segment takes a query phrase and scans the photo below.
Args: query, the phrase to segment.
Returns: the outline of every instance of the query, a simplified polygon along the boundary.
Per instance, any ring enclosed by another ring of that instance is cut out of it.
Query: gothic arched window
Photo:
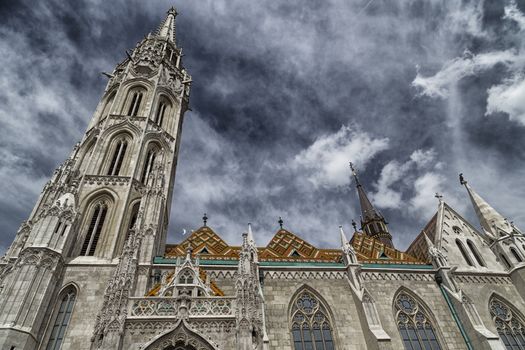
[[[72,312],[76,297],[76,290],[72,287],[65,291],[60,299],[60,304],[58,307],[47,345],[46,350],[60,350],[65,333],[65,332],[70,320]]]
[[[496,298],[492,298],[489,306],[492,318],[495,323],[498,333],[507,350],[514,350],[516,349],[521,350],[525,349],[525,325],[522,319],[515,315],[507,304]]]
[[[137,116],[140,110],[140,108],[144,93],[144,89],[135,89],[130,92],[131,94],[131,100],[128,108],[128,112],[127,115],[130,116]]]
[[[149,174],[150,174],[153,168],[157,152],[157,149],[149,149],[147,153],[146,158],[144,161],[141,179],[141,182],[145,184],[147,182]]]
[[[332,328],[328,313],[326,308],[320,300],[310,291],[304,290],[297,295],[293,302],[291,310],[291,330],[294,346],[294,350],[332,350],[335,348],[332,334]]]
[[[159,103],[156,112],[153,122],[157,124],[157,125],[162,126],[164,119],[165,116],[168,110],[169,110],[170,104],[165,98],[162,98]]]
[[[480,266],[486,266],[477,249],[471,240],[467,240],[467,244],[470,250],[474,256],[477,262]]]
[[[420,349],[437,350],[442,350],[435,331],[431,321],[427,314],[416,300],[407,294],[405,293],[400,293],[395,300],[396,317],[398,328],[400,332],[403,343],[406,350]]]
[[[180,274],[179,277],[179,283],[182,284],[193,284],[194,282],[193,274],[188,270],[187,270]]]
[[[119,174],[127,148],[128,143],[126,139],[121,139],[116,142],[116,143],[108,170],[107,175],[119,175]]]
[[[107,212],[107,205],[102,202],[95,205],[92,214],[81,251],[80,255],[93,256],[103,227]]]
[[[474,266],[474,265],[470,257],[464,247],[463,243],[458,239],[456,239],[456,243],[463,257],[469,266]]]
[[[517,262],[523,262],[523,260],[521,256],[514,247],[510,247],[510,250]]]
[[[500,253],[500,257],[504,264],[507,269],[510,269],[511,265],[509,261],[508,260],[505,255],[501,254]]]

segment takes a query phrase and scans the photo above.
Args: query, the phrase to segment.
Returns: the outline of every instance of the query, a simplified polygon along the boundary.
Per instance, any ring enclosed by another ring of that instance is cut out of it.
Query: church
[[[0,262],[0,350],[400,350],[525,349],[525,235],[478,194],[462,174],[459,181],[476,212],[481,229],[476,228],[438,196],[436,211],[405,252],[395,248],[386,220],[367,197],[366,185],[352,166],[362,222],[324,234],[340,236],[340,245],[328,249],[316,247],[282,225],[266,246],[259,245],[257,232],[248,224],[240,246],[232,246],[208,225],[206,214],[201,227],[176,244],[166,244],[167,230],[184,115],[188,108],[192,78],[183,65],[181,48],[177,45],[175,32],[176,10],[171,8],[157,30],[145,36],[109,76],[107,86],[83,137],[45,185],[29,217],[21,225],[12,244]]]

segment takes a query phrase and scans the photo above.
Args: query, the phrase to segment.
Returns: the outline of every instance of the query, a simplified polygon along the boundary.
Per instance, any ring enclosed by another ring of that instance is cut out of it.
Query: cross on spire
[[[208,218],[206,213],[205,212],[202,218],[205,228],[207,225]]]
[[[283,221],[282,217],[279,217],[278,224],[279,222],[280,229],[283,229],[283,225],[284,221]]]

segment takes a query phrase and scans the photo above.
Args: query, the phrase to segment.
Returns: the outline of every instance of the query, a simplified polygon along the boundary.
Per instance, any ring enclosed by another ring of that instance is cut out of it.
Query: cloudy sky
[[[207,211],[210,225],[230,243],[238,244],[247,222],[252,222],[259,245],[265,245],[278,228],[277,219],[282,216],[288,229],[321,247],[338,247],[338,224],[351,234],[350,220],[359,218],[358,200],[349,176],[348,161],[354,161],[371,199],[388,219],[396,246],[404,250],[437,209],[436,191],[444,194],[444,199],[477,226],[469,201],[456,176],[461,171],[477,191],[519,226],[525,227],[525,136],[525,1],[371,0],[292,1],[288,0],[249,1],[239,0],[181,1],[97,1],[2,1],[0,9],[0,253],[8,246],[21,222],[26,219],[45,182],[82,137],[107,81],[99,72],[112,70],[145,34],[157,28],[171,4],[178,8],[177,39],[185,54],[185,66],[193,77],[191,112],[186,113],[169,230],[169,242],[180,242],[182,231],[200,227],[202,214]]]

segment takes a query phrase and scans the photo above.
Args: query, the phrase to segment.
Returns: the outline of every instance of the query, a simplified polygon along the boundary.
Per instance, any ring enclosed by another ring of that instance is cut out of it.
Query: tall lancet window
[[[142,174],[141,178],[141,182],[145,184],[147,182],[148,178],[148,177],[153,169],[157,151],[156,149],[150,149],[147,154],[146,158],[144,162]]]
[[[169,107],[169,103],[164,99],[162,99],[158,105],[154,120],[155,121],[153,122],[162,127],[163,123],[165,114],[166,114]]]
[[[332,328],[329,316],[326,308],[322,302],[309,290],[304,290],[298,294],[292,303],[291,314],[291,331],[295,350],[331,350],[335,349],[332,333]]]
[[[69,323],[73,309],[76,297],[76,292],[74,288],[70,287],[61,294],[60,303],[58,307],[53,325],[47,346],[45,350],[58,350],[61,348],[62,342],[64,338],[65,332]]]
[[[521,256],[514,247],[510,247],[510,250],[513,255],[515,260],[518,262],[523,262],[523,260]]]
[[[471,259],[462,242],[458,239],[456,239],[456,243],[463,257],[469,266],[474,266],[474,265]]]
[[[113,155],[109,166],[107,175],[119,175],[120,170],[126,153],[128,142],[124,139],[120,139],[122,140],[118,140],[114,149]]]
[[[467,244],[470,250],[474,256],[477,262],[480,266],[486,266],[482,258],[473,242],[471,240],[467,240]]]
[[[130,116],[137,116],[139,112],[144,93],[142,90],[133,90],[132,93],[131,101],[130,102],[127,115]]]
[[[103,202],[95,205],[92,214],[86,234],[83,246],[82,247],[80,255],[93,256],[103,227],[107,212],[107,205]]]
[[[525,324],[523,320],[515,314],[507,304],[497,298],[492,298],[490,302],[490,312],[497,329],[499,335],[506,349],[511,350],[525,350]]]
[[[407,294],[402,292],[395,298],[395,305],[396,319],[403,343],[406,350],[414,350],[418,349],[433,350],[441,350],[441,348],[431,321],[427,314],[416,300]]]

